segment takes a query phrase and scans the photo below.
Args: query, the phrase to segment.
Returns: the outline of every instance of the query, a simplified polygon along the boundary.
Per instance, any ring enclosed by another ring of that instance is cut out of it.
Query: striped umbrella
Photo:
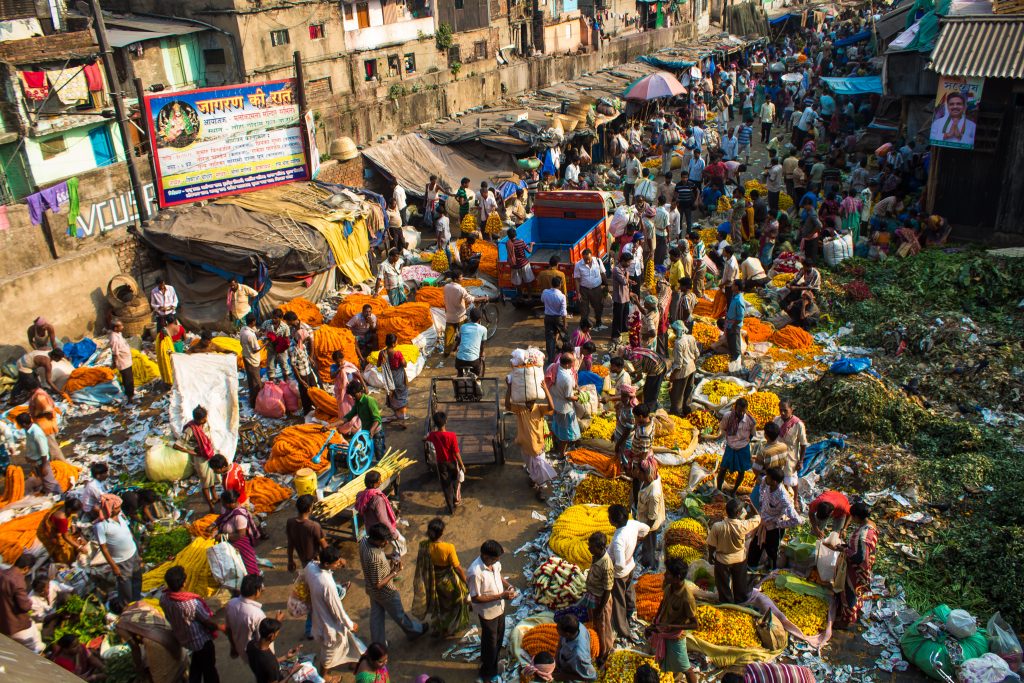
[[[683,94],[687,92],[684,86],[670,73],[663,71],[658,71],[639,80],[627,88],[624,94],[625,99],[635,101],[647,101],[660,98],[665,98]]]

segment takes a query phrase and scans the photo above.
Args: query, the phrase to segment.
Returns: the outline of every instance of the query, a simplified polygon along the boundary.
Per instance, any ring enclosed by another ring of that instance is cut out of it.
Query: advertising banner
[[[181,204],[254,190],[279,184],[308,178],[298,104],[293,80],[285,80],[149,95],[145,96],[145,110],[156,171],[157,197],[161,207]]]
[[[934,117],[930,132],[930,144],[936,146],[963,149],[974,149],[978,109],[981,101],[984,78],[940,76],[935,105]]]

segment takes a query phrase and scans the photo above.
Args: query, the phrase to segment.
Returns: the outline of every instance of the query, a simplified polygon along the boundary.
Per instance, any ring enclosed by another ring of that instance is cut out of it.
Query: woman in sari
[[[260,574],[255,549],[255,543],[258,537],[258,526],[246,507],[239,504],[239,497],[237,492],[232,490],[224,490],[221,494],[220,499],[225,509],[224,513],[219,516],[215,522],[219,533],[227,536],[228,540],[240,554],[247,574]]]
[[[841,228],[850,233],[855,247],[859,239],[860,234],[861,212],[863,203],[857,196],[855,191],[850,189],[840,205]]]
[[[388,650],[386,645],[374,642],[369,645],[356,664],[355,673],[355,683],[390,683],[389,673],[387,668],[388,656]]]
[[[844,547],[847,565],[846,582],[840,598],[840,610],[837,624],[842,628],[852,625],[859,619],[863,606],[863,596],[869,592],[876,549],[878,541],[878,534],[874,523],[869,519],[870,511],[866,503],[858,501],[851,505],[851,516],[852,520],[850,536]]]
[[[65,502],[56,504],[43,519],[37,532],[37,537],[47,551],[52,561],[56,564],[70,565],[75,563],[80,554],[87,548],[88,544],[73,524],[82,510],[82,504],[79,498],[73,497],[68,497]]]
[[[343,351],[337,350],[332,353],[332,365],[330,369],[333,383],[333,392],[337,404],[339,420],[344,420],[344,416],[350,412],[354,405],[354,399],[347,392],[348,383],[353,379],[358,379],[361,383],[363,379],[357,366],[345,360]],[[354,417],[350,420],[344,421],[337,427],[342,434],[349,435],[361,429],[361,422],[358,417]]]
[[[397,350],[397,336],[392,333],[385,337],[385,348],[378,353],[378,365],[384,378],[384,384],[388,391],[387,404],[394,412],[394,417],[382,420],[384,422],[393,422],[395,427],[401,429],[406,429],[405,421],[407,417],[408,393],[407,380],[405,367],[406,362],[402,353]]]
[[[461,634],[469,626],[470,616],[468,597],[468,581],[464,570],[461,566],[454,545],[440,540],[445,530],[445,522],[439,518],[434,518],[428,524],[427,539],[421,542],[417,556],[412,614],[423,622],[429,622],[434,636],[449,637]]]
[[[168,385],[173,385],[173,374],[170,356],[174,353],[182,353],[186,350],[184,341],[185,329],[174,316],[170,316],[165,325],[160,331],[155,342],[157,361],[162,381]]]
[[[547,422],[545,418],[554,412],[553,400],[546,382],[542,383],[545,394],[545,400],[513,405],[511,398],[511,383],[508,383],[505,398],[505,408],[515,414],[517,422],[516,441],[520,448],[533,489],[539,493],[542,487],[555,478],[556,472],[545,457],[547,436]]]

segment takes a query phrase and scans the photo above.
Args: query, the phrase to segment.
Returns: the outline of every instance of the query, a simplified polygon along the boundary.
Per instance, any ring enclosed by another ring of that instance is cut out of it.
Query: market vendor
[[[878,534],[874,522],[870,520],[870,510],[866,503],[858,501],[849,506],[852,523],[852,528],[848,539],[842,547],[846,555],[847,571],[844,589],[841,595],[840,608],[837,624],[838,628],[847,628],[859,620],[864,604],[864,597],[869,593],[876,548],[878,543]]]
[[[789,317],[792,324],[806,330],[811,330],[817,325],[820,319],[821,313],[813,292],[808,289],[802,292],[800,297],[785,307],[785,312]]]
[[[75,563],[81,553],[88,549],[88,543],[78,530],[75,522],[83,511],[83,503],[78,497],[69,496],[65,501],[54,506],[44,517],[37,532],[37,537],[49,555],[52,562],[59,564],[71,565]]]
[[[203,406],[197,406],[192,413],[192,419],[182,427],[180,438],[173,445],[174,449],[190,454],[194,472],[201,485],[203,494],[211,513],[215,511],[214,489],[216,485],[216,476],[209,464],[209,460],[214,456],[215,452],[208,423],[208,412]]]
[[[709,558],[713,564],[716,589],[721,603],[730,604],[742,604],[749,598],[748,579],[746,556],[746,537],[760,525],[760,519],[755,510],[750,506],[751,517],[743,518],[745,506],[740,498],[730,498],[726,504],[726,518],[715,523],[708,529],[707,542]]]
[[[655,351],[645,348],[633,348],[626,351],[626,356],[633,366],[634,374],[637,378],[643,378],[644,386],[642,403],[648,406],[651,411],[656,410],[659,391],[668,369],[666,359]]]
[[[646,632],[651,641],[660,670],[673,675],[677,680],[680,674],[685,676],[687,683],[697,683],[698,678],[689,660],[686,641],[686,631],[697,629],[697,604],[692,590],[686,579],[688,564],[681,559],[675,558],[666,562],[665,580],[663,596],[652,625]]]
[[[737,495],[746,471],[751,469],[751,450],[750,443],[757,430],[756,420],[747,412],[748,402],[745,397],[740,397],[736,401],[727,415],[722,419],[720,424],[721,430],[726,440],[726,446],[716,479],[716,488],[720,491],[724,491],[723,487],[728,473],[732,472],[736,474],[736,482],[732,495]]]
[[[821,274],[814,266],[814,260],[805,258],[801,265],[801,269],[786,286],[780,304],[782,308],[787,307],[799,298],[803,291],[810,291],[816,294],[820,291],[822,280]]]
[[[615,443],[616,453],[621,454],[623,472],[632,479],[632,503],[636,504],[640,488],[645,476],[645,472],[658,472],[658,463],[654,457],[653,448],[656,426],[649,406],[642,403],[633,407],[632,411],[633,425],[631,430],[619,434],[618,425],[616,429],[617,439]]]
[[[365,304],[362,308],[360,313],[353,316],[346,322],[346,327],[350,329],[355,337],[360,352],[365,357],[378,347],[377,334],[378,318],[373,312],[371,304]]]
[[[850,522],[851,509],[849,500],[846,495],[838,491],[830,490],[823,493],[811,502],[808,509],[810,523],[812,532],[820,539],[826,537],[826,529],[831,519],[831,529],[842,536]]]
[[[100,656],[79,642],[77,635],[69,633],[60,637],[54,645],[50,658],[57,665],[73,674],[81,680],[91,682],[105,680],[107,676],[104,661]]]
[[[769,569],[773,571],[776,567],[778,552],[786,529],[797,526],[802,520],[793,505],[793,500],[783,485],[783,475],[780,469],[770,468],[766,472],[760,488],[758,507],[762,517],[761,523],[754,533],[753,542],[748,550],[747,562],[749,571],[756,571],[761,562],[762,554],[766,557]]]
[[[590,637],[588,629],[580,624],[577,617],[571,614],[562,614],[556,618],[556,627],[559,638],[558,650],[555,659],[554,679],[559,680],[573,681],[586,680],[595,680],[598,676],[592,660],[590,646]]]
[[[518,226],[526,221],[527,213],[525,202],[525,194],[522,188],[516,190],[515,195],[506,202],[506,212],[513,223]]]
[[[216,454],[209,461],[209,466],[222,480],[223,489],[234,491],[238,496],[238,504],[245,506],[248,502],[248,495],[246,491],[246,476],[241,466],[237,461],[230,463],[222,454]]]

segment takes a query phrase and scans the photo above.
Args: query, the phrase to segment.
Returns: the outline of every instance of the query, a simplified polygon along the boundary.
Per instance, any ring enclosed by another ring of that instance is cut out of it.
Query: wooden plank
[[[16,40],[0,42],[0,61],[16,64],[26,64],[59,61],[71,56],[79,56],[84,57],[96,54],[98,50],[92,31],[78,31]]]

